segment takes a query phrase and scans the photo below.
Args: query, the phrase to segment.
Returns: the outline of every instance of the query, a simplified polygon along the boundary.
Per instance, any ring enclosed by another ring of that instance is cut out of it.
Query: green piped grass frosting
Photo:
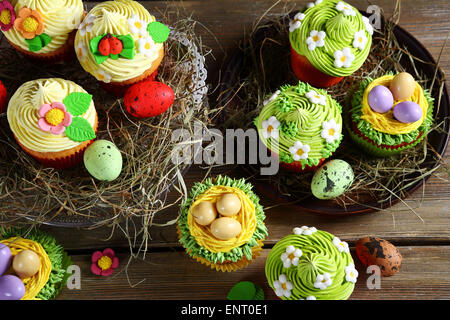
[[[342,106],[323,89],[318,89],[300,81],[296,86],[285,85],[278,90],[265,101],[265,105],[259,115],[254,121],[261,140],[267,148],[279,155],[280,162],[291,163],[297,161],[301,163],[303,168],[307,166],[317,166],[323,158],[328,158],[338,148],[342,140]]]
[[[269,285],[275,292],[278,297],[284,300],[347,300],[353,292],[358,275],[347,243],[327,232],[304,226],[300,228],[294,228],[293,233],[281,239],[272,249],[267,258],[265,268],[266,277]]]
[[[192,188],[188,197],[181,205],[181,214],[178,223],[180,234],[179,241],[183,246],[191,257],[198,257],[203,258],[213,263],[223,263],[226,261],[236,262],[245,257],[249,260],[252,260],[252,249],[258,246],[258,241],[264,239],[268,234],[267,228],[264,224],[265,215],[262,207],[259,203],[260,199],[252,190],[253,186],[244,179],[235,179],[224,176],[219,176],[215,179],[209,178],[203,183],[198,182]],[[200,246],[190,232],[187,218],[189,209],[197,197],[205,192],[213,186],[225,186],[237,188],[243,191],[254,205],[255,209],[256,223],[256,228],[248,242],[241,246],[234,248],[228,252],[212,252]]]
[[[71,259],[64,250],[62,246],[58,244],[55,238],[48,234],[38,230],[34,230],[30,231],[22,228],[0,228],[0,239],[7,239],[13,237],[22,237],[36,242],[40,244],[46,252],[52,264],[52,269],[48,281],[35,298],[43,300],[52,300],[56,298],[65,285],[69,276],[67,269],[72,263]]]
[[[299,12],[290,23],[289,34],[290,43],[292,47],[297,53],[306,57],[315,68],[328,75],[336,77],[348,76],[360,68],[367,58],[370,51],[372,40],[373,28],[368,19],[360,14],[358,10],[345,2],[337,0],[319,0],[314,3],[314,6],[308,8],[303,12]]]

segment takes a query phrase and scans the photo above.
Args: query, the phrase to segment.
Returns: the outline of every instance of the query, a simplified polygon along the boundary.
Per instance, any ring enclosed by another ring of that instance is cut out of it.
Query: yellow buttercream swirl
[[[84,11],[82,0],[10,0],[16,12],[16,17],[21,8],[26,7],[33,10],[39,10],[44,20],[44,33],[51,37],[51,42],[43,48],[35,53],[40,54],[50,53],[62,47],[66,42],[70,33],[77,28],[83,17]],[[3,31],[6,38],[12,43],[24,50],[29,51],[28,45],[23,35],[14,27],[7,31]]]
[[[156,21],[155,19],[142,5],[135,1],[127,0],[117,0],[115,1],[106,1],[95,6],[89,13],[86,18],[87,21],[91,15],[95,17],[92,23],[91,29],[82,35],[79,29],[75,39],[75,45],[78,59],[85,70],[95,76],[98,80],[106,82],[122,82],[139,76],[152,67],[153,62],[157,59],[163,44],[159,43],[155,43],[151,48],[151,52],[146,55],[140,53],[138,40],[144,37],[150,37],[147,32],[146,36],[139,33],[132,33],[129,26],[129,19],[135,16],[146,24]],[[135,50],[136,56],[132,59],[128,59],[120,57],[116,60],[112,59],[108,59],[101,64],[97,64],[89,48],[89,42],[95,37],[106,33],[110,33],[116,35],[131,35],[135,41]]]
[[[213,186],[197,197],[195,201],[191,206],[188,212],[187,221],[191,235],[192,235],[200,246],[214,253],[221,252],[229,252],[233,249],[241,246],[248,242],[252,236],[256,228],[256,222],[255,207],[253,203],[243,191],[235,187],[223,186]],[[241,224],[242,230],[240,234],[236,237],[228,240],[220,240],[214,237],[211,232],[209,226],[203,226],[196,223],[191,211],[201,202],[206,201],[212,202],[215,205],[220,196],[226,193],[232,193],[238,196],[241,202],[241,210],[236,216],[230,217],[235,219]]]
[[[29,149],[39,152],[58,152],[76,147],[81,144],[68,138],[66,134],[55,135],[51,133],[42,131],[38,126],[38,122],[40,118],[38,113],[40,108],[43,104],[50,104],[54,102],[62,102],[67,95],[73,92],[86,92],[82,87],[70,81],[56,78],[50,79],[41,79],[28,82],[22,85],[15,93],[12,97],[8,105],[7,116],[10,127],[15,136],[19,141],[23,145]],[[89,109],[82,117],[88,121],[93,128],[96,121],[96,109],[92,101]]]
[[[364,92],[362,103],[362,113],[361,118],[371,124],[374,129],[380,132],[391,134],[407,134],[419,128],[422,124],[427,114],[428,104],[427,100],[424,95],[422,87],[416,82],[415,83],[416,88],[413,94],[409,99],[394,101],[394,106],[401,102],[408,101],[412,101],[418,104],[423,110],[423,114],[421,119],[412,123],[403,123],[395,119],[393,115],[393,107],[389,112],[382,114],[371,109],[368,100],[369,93],[375,86],[382,85],[389,88],[394,76],[392,75],[386,75],[375,80],[368,85]]]

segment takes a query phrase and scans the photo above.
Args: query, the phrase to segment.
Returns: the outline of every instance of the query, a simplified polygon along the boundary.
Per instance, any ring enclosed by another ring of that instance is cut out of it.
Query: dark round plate
[[[300,198],[290,195],[281,194],[275,185],[267,182],[267,179],[254,178],[253,181],[259,194],[279,202],[290,203],[302,212],[306,212],[333,215],[345,215],[367,213],[387,208],[397,203],[422,186],[429,177],[429,175],[405,189],[403,195],[394,195],[388,200],[382,201],[373,199],[354,204],[343,206],[332,200],[319,200],[311,195]],[[429,79],[433,79],[436,72],[435,67],[436,63],[432,56],[422,44],[403,28],[395,25],[394,34],[400,46],[407,49],[412,55],[423,61],[415,64],[417,70]],[[446,150],[450,131],[449,124],[450,103],[446,84],[443,90],[439,109],[435,105],[434,114],[435,123],[443,123],[442,130],[429,132],[428,143],[439,155],[443,156]],[[231,90],[238,79],[241,69],[245,67],[245,59],[243,50],[239,50],[229,59],[220,92],[225,92],[218,101],[221,106],[230,104],[235,93]],[[275,27],[268,26],[255,31],[254,38],[258,44],[268,35],[276,31]],[[430,170],[440,165],[429,151],[427,157],[421,166]],[[407,59],[406,59],[401,61],[403,67],[412,72],[412,67]],[[437,69],[437,79],[444,79],[442,72]],[[435,101],[439,100],[437,94],[433,94]],[[288,23],[289,17],[284,17],[284,22]],[[222,117],[227,117],[225,107]],[[415,178],[413,173],[406,178]],[[260,52],[259,48],[255,48],[255,52]],[[287,46],[285,52],[290,52]],[[279,54],[284,58],[285,54]],[[416,174],[416,178],[420,175]]]

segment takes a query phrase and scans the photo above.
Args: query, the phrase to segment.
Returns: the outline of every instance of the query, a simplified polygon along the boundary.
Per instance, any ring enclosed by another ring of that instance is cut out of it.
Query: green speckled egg
[[[333,199],[343,194],[352,184],[354,180],[354,174],[350,165],[342,160],[336,159],[327,162],[314,174],[311,185],[311,189],[314,196],[320,199]]]
[[[113,181],[120,175],[122,168],[122,156],[119,150],[112,142],[105,140],[97,140],[87,148],[84,154],[84,163],[87,170],[95,179],[102,181]]]

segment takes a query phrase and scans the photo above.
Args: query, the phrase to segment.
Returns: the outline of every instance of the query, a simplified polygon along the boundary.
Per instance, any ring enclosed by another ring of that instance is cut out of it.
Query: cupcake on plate
[[[360,14],[358,10],[345,2],[337,0],[319,0],[309,4],[306,10],[295,15],[289,26],[289,37],[291,48],[291,64],[294,72],[301,81],[307,82],[316,87],[327,88],[341,81],[345,76],[349,76],[362,66],[369,54],[372,41],[373,28],[368,19]]]
[[[300,82],[295,86],[287,85],[282,87],[273,94],[264,102],[264,106],[259,115],[254,121],[259,133],[259,137],[273,155],[279,158],[281,167],[294,172],[301,172],[313,170],[322,164],[339,146],[342,140],[342,109],[339,103],[330,96],[325,90],[314,88],[306,83]]]
[[[0,265],[0,282],[6,285],[10,292],[1,291],[6,296],[1,296],[0,299],[15,300],[54,300],[66,283],[68,278],[67,268],[72,264],[70,259],[62,246],[58,244],[55,238],[43,232],[36,230],[32,231],[28,230],[15,228],[3,229],[0,228],[0,246],[1,256],[5,258],[9,257],[8,261],[4,259]]]
[[[56,78],[29,81],[22,85],[10,99],[7,111],[7,118],[14,137],[23,150],[39,162],[47,166],[62,169],[72,167],[82,161],[84,151],[95,139],[98,126],[98,119],[92,96],[81,87],[73,82]]]
[[[63,60],[67,60],[73,57],[73,45],[76,28],[83,18],[84,14],[82,0],[0,0],[0,26],[3,33],[10,44],[18,51],[26,56],[31,58],[53,62]]]
[[[80,26],[75,39],[76,54],[83,68],[103,84],[107,84],[105,88],[118,93],[118,95],[123,94],[125,89],[135,83],[148,79],[154,79],[158,68],[164,56],[164,43],[167,39],[170,31],[168,27],[159,22],[140,4],[136,1],[126,0],[118,0],[101,2],[90,11]]]
[[[274,290],[276,295],[283,300],[345,300],[349,298],[354,289],[358,274],[347,243],[327,232],[315,229],[317,228],[304,226],[300,228],[294,228],[293,233],[281,239],[271,250],[266,260],[265,273],[269,286]]]
[[[361,82],[354,92],[347,95],[346,126],[352,140],[369,154],[381,157],[392,156],[402,151],[413,147],[421,142],[425,138],[433,123],[433,112],[434,102],[428,90],[424,90],[418,82],[408,73],[400,73],[396,75],[390,74],[374,79],[368,78]]]
[[[196,183],[192,189],[188,198],[181,206],[181,215],[178,222],[178,228],[179,240],[190,257],[218,271],[228,272],[243,268],[253,261],[261,252],[264,238],[268,235],[267,229],[264,224],[265,217],[262,206],[260,205],[258,196],[253,193],[251,184],[246,183],[244,179],[237,180],[227,177],[220,176],[215,179],[208,179],[203,183]]]

